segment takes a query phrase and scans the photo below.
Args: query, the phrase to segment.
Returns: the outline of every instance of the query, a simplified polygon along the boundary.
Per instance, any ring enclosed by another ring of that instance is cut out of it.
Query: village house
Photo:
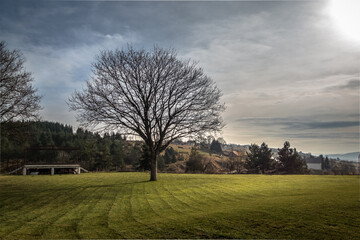
[[[306,159],[306,162],[308,169],[321,170],[322,170],[321,161],[321,157],[311,157]]]

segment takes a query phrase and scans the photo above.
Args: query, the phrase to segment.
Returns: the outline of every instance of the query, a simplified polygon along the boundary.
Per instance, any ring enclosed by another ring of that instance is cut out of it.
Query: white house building
[[[322,170],[321,163],[321,158],[319,157],[313,158],[315,157],[310,157],[312,158],[307,158],[306,161],[308,169],[321,170]]]

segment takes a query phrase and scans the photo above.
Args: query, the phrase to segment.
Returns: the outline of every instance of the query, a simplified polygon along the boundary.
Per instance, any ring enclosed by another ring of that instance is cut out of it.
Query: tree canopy
[[[270,170],[273,166],[274,162],[272,158],[272,153],[271,149],[269,149],[267,144],[263,143],[260,147],[256,144],[251,144],[249,148],[249,152],[247,152],[246,163],[247,166],[250,171],[255,171],[257,174],[260,170],[264,174],[266,170]]]
[[[18,120],[33,119],[38,116],[38,110],[40,110],[40,96],[36,94],[36,90],[31,83],[33,80],[30,72],[27,72],[24,68],[24,58],[19,50],[7,50],[5,41],[0,41],[0,91],[1,95],[0,104],[0,114],[2,123]]]
[[[210,151],[212,152],[221,154],[223,152],[221,147],[221,143],[220,145],[219,141],[215,140],[213,140],[210,146]]]
[[[102,126],[107,129],[125,129],[127,134],[135,134],[142,138],[150,151],[151,159],[151,180],[156,180],[157,159],[159,154],[173,141],[180,138],[194,136],[211,131],[219,131],[223,127],[221,113],[224,109],[224,104],[220,103],[221,92],[210,78],[194,63],[189,60],[180,60],[174,50],[166,50],[156,47],[153,51],[135,50],[130,46],[127,50],[102,51],[93,65],[93,74],[87,82],[86,88],[82,91],[76,91],[69,100],[70,109],[78,112],[78,119],[84,126]]]
[[[304,159],[302,159],[298,153],[295,148],[290,148],[290,142],[286,141],[283,148],[282,149],[278,149],[278,153],[279,157],[278,158],[282,166],[282,170],[285,172],[290,174],[305,173],[307,172],[307,165]]]

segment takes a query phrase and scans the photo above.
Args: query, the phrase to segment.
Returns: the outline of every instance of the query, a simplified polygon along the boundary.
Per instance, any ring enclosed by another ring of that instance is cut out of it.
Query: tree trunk
[[[158,154],[154,153],[156,154],[152,154],[151,165],[151,170],[150,175],[151,173],[150,180],[151,181],[157,181],[157,160]]]

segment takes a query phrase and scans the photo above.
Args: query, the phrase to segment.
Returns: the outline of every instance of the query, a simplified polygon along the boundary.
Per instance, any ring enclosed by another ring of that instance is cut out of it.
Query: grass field
[[[91,173],[78,175],[32,176],[0,176],[0,202],[1,206],[0,239],[18,239],[131,238],[219,238],[326,239],[360,239],[359,176],[313,176],[307,175],[289,176],[241,175],[214,175],[160,174],[157,182],[148,182],[149,175],[145,173]]]

